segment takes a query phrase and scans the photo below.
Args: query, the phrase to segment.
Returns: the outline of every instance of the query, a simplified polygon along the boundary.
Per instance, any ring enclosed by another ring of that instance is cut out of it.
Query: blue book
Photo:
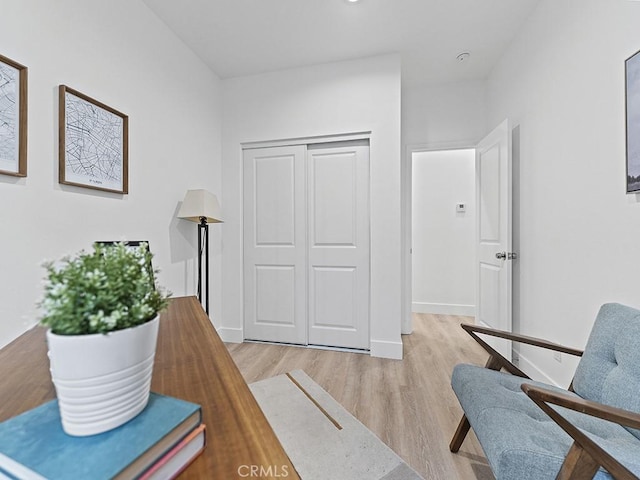
[[[162,395],[151,393],[148,404],[141,413],[125,424],[115,429],[101,434],[83,437],[68,436],[62,429],[57,400],[53,400],[4,422],[0,423],[0,478],[38,480],[117,479],[134,478],[145,471],[182,439],[201,424],[201,410],[199,405]]]

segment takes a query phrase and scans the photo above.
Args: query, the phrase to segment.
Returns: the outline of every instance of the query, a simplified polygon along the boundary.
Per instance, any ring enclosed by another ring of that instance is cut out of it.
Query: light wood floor
[[[473,318],[445,315],[413,314],[414,334],[404,336],[404,361],[373,358],[367,355],[285,346],[246,343],[226,345],[248,384],[296,369],[303,370],[426,479],[493,479],[492,474],[474,434],[470,433],[457,454],[452,454],[447,447],[461,415],[459,404],[450,386],[451,371],[457,363],[470,363],[484,365],[487,355],[458,325],[462,322],[471,322]]]

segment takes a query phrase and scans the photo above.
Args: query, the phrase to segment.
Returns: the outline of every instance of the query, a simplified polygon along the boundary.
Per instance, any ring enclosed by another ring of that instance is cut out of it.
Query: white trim
[[[415,144],[408,144],[406,147],[406,152],[407,158],[411,159],[412,153],[454,150],[475,149],[477,145],[477,141],[466,140],[464,141],[438,142]]]
[[[411,312],[412,292],[412,256],[411,254],[412,242],[412,155],[407,150],[402,152],[401,165],[401,270],[401,334],[411,334],[413,331],[413,324]]]
[[[248,343],[270,345],[291,347],[298,348],[311,349],[342,352],[349,353],[353,353],[364,354],[369,355],[369,349],[359,349],[344,347],[338,347],[319,345],[307,344],[309,345],[285,343],[271,341],[255,340],[245,339],[243,343]]]
[[[519,352],[514,349],[513,352],[513,356],[517,355],[518,361],[518,366],[524,373],[528,375],[534,380],[560,387],[556,382],[547,375],[533,363],[530,361]]]
[[[244,299],[245,287],[244,268],[245,264],[244,241],[244,204],[245,200],[244,183],[244,151],[253,149],[302,145],[307,147],[306,155],[309,146],[327,143],[335,144],[362,140],[366,140],[369,148],[369,169],[368,173],[369,193],[369,207],[369,281],[368,285],[369,291],[369,341],[372,346],[374,342],[371,338],[372,305],[371,300],[371,282],[372,278],[371,271],[371,187],[371,143],[373,136],[372,131],[364,131],[348,133],[323,135],[266,141],[258,141],[240,142],[240,162],[241,166],[240,187],[240,243],[242,247],[240,272],[241,298],[241,317],[242,328],[227,328],[223,327],[217,331],[222,340],[231,343],[244,343],[245,304]],[[401,341],[398,354],[397,347],[390,357],[385,353],[379,355],[373,354],[373,346],[370,352],[371,356],[378,356],[384,358],[402,359],[403,346]],[[304,325],[307,330],[306,336],[308,341],[308,322]],[[387,351],[383,349],[382,353]]]
[[[428,302],[412,302],[412,312],[419,313],[450,315],[475,316],[475,305],[453,304],[427,303]]]
[[[370,347],[370,355],[373,357],[393,359],[402,360],[403,356],[403,345],[402,341],[398,342],[380,341],[375,340],[371,340]]]
[[[330,135],[324,135],[308,137],[286,139],[267,141],[261,141],[241,142],[241,149],[243,150],[265,148],[284,146],[307,145],[312,145],[322,143],[332,143],[356,140],[371,139],[371,131],[349,133]]]
[[[411,314],[413,309],[412,298],[412,216],[412,159],[413,153],[433,151],[475,149],[477,145],[477,140],[469,140],[409,144],[405,145],[403,162],[404,172],[401,176],[401,188],[402,202],[405,206],[405,210],[401,215],[402,227],[402,258],[404,275],[401,281],[402,312],[401,327],[402,334],[411,334],[413,330],[413,324]],[[474,310],[470,315],[476,315]],[[427,314],[436,312],[423,312]]]
[[[242,328],[234,328],[222,327],[217,330],[217,332],[222,341],[228,343],[243,343],[244,339],[244,333]]]

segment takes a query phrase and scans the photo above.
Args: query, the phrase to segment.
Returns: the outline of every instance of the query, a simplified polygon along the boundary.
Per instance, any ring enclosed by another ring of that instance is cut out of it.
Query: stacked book
[[[174,478],[188,466],[202,451],[206,443],[205,432],[200,406],[195,404],[167,396],[151,393],[147,407],[136,417],[118,428],[101,434],[85,437],[75,437],[65,434],[62,429],[57,400],[50,401],[0,424],[0,479],[21,480],[131,479],[154,480]]]

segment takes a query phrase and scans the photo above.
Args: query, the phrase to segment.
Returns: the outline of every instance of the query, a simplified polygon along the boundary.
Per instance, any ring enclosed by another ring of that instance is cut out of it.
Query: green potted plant
[[[152,255],[146,243],[135,246],[118,243],[113,245],[95,244],[91,252],[81,252],[74,257],[64,258],[61,263],[45,263],[47,273],[44,298],[40,305],[43,313],[40,323],[48,328],[47,335],[51,373],[58,399],[63,429],[70,435],[81,436],[92,435],[113,429],[134,417],[144,409],[148,400],[157,338],[159,313],[167,306],[169,295],[156,287],[156,273],[151,266]]]

